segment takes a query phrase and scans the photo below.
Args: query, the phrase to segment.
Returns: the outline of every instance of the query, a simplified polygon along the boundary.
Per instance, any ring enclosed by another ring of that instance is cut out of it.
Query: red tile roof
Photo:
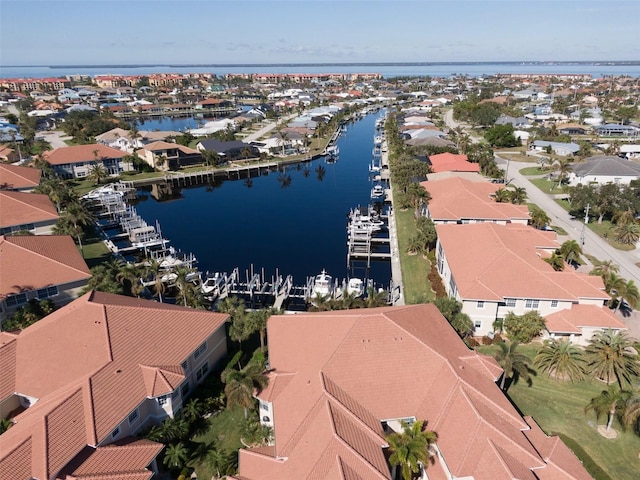
[[[436,225],[437,234],[454,277],[458,291],[463,299],[478,300],[501,301],[506,298],[524,298],[565,300],[576,302],[581,298],[605,300],[611,298],[604,291],[604,287],[600,278],[568,270],[557,272],[546,262],[542,261],[543,250],[554,250],[560,247],[553,238],[555,232],[544,232],[525,225],[513,224],[502,225],[486,223],[478,224],[458,225],[450,224]]]
[[[28,459],[27,475],[12,478],[48,478],[70,462],[87,446],[107,442],[113,429],[149,395],[149,390],[164,391],[165,385],[150,385],[144,375],[152,366],[169,385],[176,382],[183,361],[205,340],[224,325],[227,315],[92,291],[27,328],[15,337],[0,335],[0,362],[13,370],[3,370],[3,374],[15,378],[12,392],[39,399],[32,406],[15,417],[15,425],[0,437],[0,472],[15,472]],[[134,454],[117,456],[99,454],[91,465],[104,464],[111,468],[141,456]],[[16,445],[27,445],[19,456],[11,453]],[[150,450],[143,448],[145,459]],[[143,470],[148,462],[137,465]],[[101,462],[100,458],[109,458],[113,460]],[[113,470],[102,472],[110,476]]]
[[[128,154],[123,151],[100,144],[90,144],[88,145],[81,145],[65,147],[61,147],[51,151],[45,152],[43,156],[46,161],[52,165],[60,165],[87,162],[94,162],[97,158],[98,160],[107,159],[120,159]]]
[[[49,222],[57,221],[59,217],[57,210],[47,195],[22,192],[4,191],[0,191],[0,228],[32,223]]]
[[[472,163],[468,161],[468,157],[465,155],[451,154],[453,153],[445,153],[428,156],[431,163],[431,170],[436,173],[446,171],[471,172],[480,172],[480,165],[476,163]]]
[[[71,237],[67,236],[0,236],[0,298],[26,290],[31,290],[89,279],[92,275]]]
[[[439,180],[431,180],[420,183],[432,196],[427,206],[434,221],[441,220],[455,221],[463,219],[475,219],[508,221],[530,219],[527,205],[515,205],[508,203],[498,203],[491,197],[500,187],[496,184],[485,181],[480,182],[468,180],[460,177],[451,177]]]
[[[381,428],[381,421],[414,417],[428,422],[428,427],[440,436],[437,445],[454,477],[490,478],[494,479],[535,478],[531,469],[545,469],[546,465],[535,446],[522,432],[530,428],[494,383],[499,375],[495,362],[468,349],[433,305],[411,306],[274,316],[267,321],[272,382],[286,379],[284,383],[262,392],[259,397],[272,403],[275,443],[267,456],[261,449],[242,449],[240,453],[240,472],[238,478],[271,480],[286,478],[350,479],[391,478],[385,458],[386,441]],[[429,468],[436,478],[445,478],[442,464]],[[558,479],[573,478],[563,473]]]
[[[15,189],[34,188],[39,185],[41,177],[41,170],[30,167],[0,164],[0,189]]]
[[[552,333],[581,333],[581,327],[606,328],[625,330],[627,329],[626,325],[618,319],[612,311],[606,307],[600,307],[596,305],[582,304],[584,305],[573,305],[571,309],[565,309],[545,317],[545,326],[548,331]]]

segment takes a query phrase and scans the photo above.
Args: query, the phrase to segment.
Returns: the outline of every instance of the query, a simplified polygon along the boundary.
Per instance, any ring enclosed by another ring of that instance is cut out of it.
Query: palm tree
[[[557,250],[552,253],[550,257],[543,259],[552,266],[555,271],[563,271],[564,269],[565,263],[564,259],[561,254],[560,255]]]
[[[520,376],[527,381],[528,385],[531,385],[531,374],[535,374],[535,371],[530,368],[531,363],[531,359],[526,355],[517,351],[519,344],[517,341],[509,343],[503,342],[498,343],[500,350],[494,354],[494,358],[503,369],[503,373],[500,385],[501,389],[506,392],[507,388],[507,379],[513,379],[514,384]]]
[[[383,290],[376,291],[374,287],[368,287],[366,296],[364,302],[365,308],[373,308],[383,306],[389,304],[387,292]]]
[[[595,333],[585,350],[585,358],[587,362],[587,371],[609,384],[616,380],[622,390],[624,384],[630,384],[634,378],[640,374],[640,366],[636,355],[629,353],[633,348],[633,343],[626,333],[607,329]]]
[[[253,393],[256,388],[258,392],[266,387],[268,383],[268,378],[263,375],[262,368],[258,365],[254,363],[248,365],[241,370],[237,370],[229,368],[225,369],[221,375],[221,379],[225,386],[225,395],[227,399],[227,408],[232,408],[236,406],[243,406],[245,419],[248,417],[248,408],[253,407]]]
[[[496,202],[501,203],[508,203],[511,197],[510,193],[507,189],[503,188],[499,188],[494,194],[493,196]]]
[[[638,420],[640,420],[640,389],[635,389],[630,391],[624,405],[624,409],[622,418],[622,422],[625,427],[632,426],[638,434],[640,427]]]
[[[159,262],[155,258],[151,258],[147,260],[144,274],[146,277],[151,276],[153,282],[153,292],[158,298],[160,303],[163,303],[163,299],[162,296],[165,292],[167,287],[165,283],[161,280],[162,274],[162,270]]]
[[[569,159],[559,159],[554,163],[554,167],[558,174],[558,188],[560,188],[566,176],[572,171],[571,162]]]
[[[183,442],[178,442],[178,443],[167,446],[164,457],[163,462],[165,465],[171,469],[179,470],[184,466],[188,459],[188,451],[186,447]]]
[[[275,309],[266,309],[262,310],[256,310],[248,313],[246,317],[246,329],[250,334],[256,331],[259,331],[260,339],[261,351],[264,352],[266,343],[265,341],[266,333],[267,321],[270,316],[275,313]]]
[[[618,311],[619,308],[623,302],[624,299],[632,309],[637,307],[638,302],[640,299],[640,293],[638,289],[633,280],[630,280],[624,284],[624,285],[618,292],[618,302],[614,310],[614,313]]]
[[[610,260],[606,261],[602,262],[595,266],[590,273],[590,274],[594,275],[598,275],[602,277],[603,281],[609,277],[611,273],[619,273],[619,266]]]
[[[526,189],[522,187],[515,187],[513,191],[510,192],[510,197],[509,199],[512,204],[520,205],[524,203],[525,202],[527,198]]]
[[[614,230],[615,240],[626,245],[632,245],[636,243],[640,240],[640,224],[633,222],[619,223]]]
[[[99,185],[108,175],[108,173],[106,169],[102,163],[95,163],[89,167],[89,171],[87,177],[95,183],[95,185]]]
[[[563,243],[560,247],[559,252],[565,261],[570,264],[576,263],[580,261],[580,257],[583,253],[580,244],[575,240],[568,240]]]
[[[434,431],[424,430],[424,421],[416,421],[411,425],[402,421],[403,433],[394,432],[386,436],[390,451],[389,462],[393,467],[400,466],[403,480],[411,480],[418,477],[422,468],[426,468],[429,463],[433,463],[433,457],[429,450],[437,440],[438,436]]]
[[[210,468],[215,471],[216,474],[215,478],[219,479],[226,475],[233,474],[237,466],[237,452],[228,452],[217,446],[213,446],[208,452],[206,457],[206,461]]]
[[[549,375],[563,380],[568,379],[572,382],[580,380],[584,378],[584,371],[585,361],[583,357],[583,351],[578,347],[567,340],[550,339],[544,341],[544,345],[538,352],[534,360],[535,365],[543,371],[547,372]]]
[[[142,273],[140,268],[133,264],[125,262],[121,262],[120,270],[116,274],[116,280],[124,286],[128,285],[131,296],[139,296],[143,289],[144,288],[140,281]]]
[[[181,413],[189,424],[191,424],[200,417],[201,413],[202,415],[203,406],[202,402],[196,398],[191,398],[182,409]]]
[[[550,219],[544,210],[534,205],[530,207],[530,221],[532,226],[537,229],[542,229],[550,223]]]
[[[82,237],[84,231],[83,227],[88,225],[96,219],[79,201],[73,201],[66,205],[59,221],[60,226],[59,231],[66,231],[76,237],[81,250],[83,250]],[[72,226],[70,228],[65,227],[65,223]]]
[[[628,395],[614,386],[610,386],[607,390],[603,390],[597,397],[592,398],[588,405],[585,408],[585,413],[592,410],[596,413],[596,418],[598,419],[603,415],[608,415],[608,421],[606,427],[606,431],[609,432],[614,418],[616,415],[622,420],[624,413],[624,406],[626,398]]]

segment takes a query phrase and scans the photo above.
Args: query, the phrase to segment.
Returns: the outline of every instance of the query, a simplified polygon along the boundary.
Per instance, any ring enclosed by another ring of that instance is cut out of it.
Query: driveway
[[[50,131],[38,131],[36,134],[36,138],[41,137],[50,144],[52,149],[54,149],[68,146],[64,140],[71,140],[73,137],[67,136],[64,132],[56,130],[52,130]]]
[[[543,192],[530,182],[528,178],[520,174],[519,170],[526,167],[531,167],[532,163],[510,161],[496,156],[496,161],[503,170],[508,170],[508,182],[519,187],[525,188],[530,202],[534,203],[544,210],[550,217],[553,225],[557,225],[566,231],[569,239],[573,239],[581,243],[584,230],[584,239],[583,250],[601,261],[610,260],[620,266],[620,275],[628,280],[634,280],[635,284],[640,286],[640,268],[636,265],[640,260],[640,250],[626,251],[617,250],[588,228],[583,228],[583,223],[579,220],[572,220],[568,212],[558,205],[552,197]],[[560,241],[565,241],[561,236]],[[590,222],[596,219],[590,218]]]

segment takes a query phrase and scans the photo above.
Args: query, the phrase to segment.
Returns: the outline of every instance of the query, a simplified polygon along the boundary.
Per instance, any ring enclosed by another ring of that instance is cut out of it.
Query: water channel
[[[219,184],[174,190],[172,200],[157,202],[148,191],[138,191],[136,206],[138,212],[150,225],[159,220],[163,234],[176,249],[192,253],[197,257],[200,270],[204,272],[230,272],[238,266],[243,278],[246,271],[264,272],[267,279],[276,274],[293,275],[295,284],[304,285],[307,277],[318,274],[324,269],[335,278],[340,279],[352,276],[366,277],[366,266],[362,262],[347,268],[347,213],[356,206],[369,204],[372,184],[368,167],[371,162],[376,114],[372,113],[349,125],[337,142],[340,151],[339,158],[334,164],[321,158],[254,178],[223,182]],[[372,262],[368,277],[374,280],[377,286],[389,287],[391,275],[389,261]]]

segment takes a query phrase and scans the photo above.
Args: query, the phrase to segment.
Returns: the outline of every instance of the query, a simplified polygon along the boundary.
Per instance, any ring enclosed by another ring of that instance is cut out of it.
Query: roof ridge
[[[43,254],[28,248],[22,245],[17,244],[9,240],[5,236],[5,240],[11,244],[22,250],[26,251],[41,258],[47,259],[57,264],[84,275],[87,275],[87,273],[72,266],[51,257],[48,257]],[[39,236],[35,236],[40,238],[47,237],[68,237],[73,238],[68,235],[41,235]],[[16,238],[15,236],[11,238]]]

